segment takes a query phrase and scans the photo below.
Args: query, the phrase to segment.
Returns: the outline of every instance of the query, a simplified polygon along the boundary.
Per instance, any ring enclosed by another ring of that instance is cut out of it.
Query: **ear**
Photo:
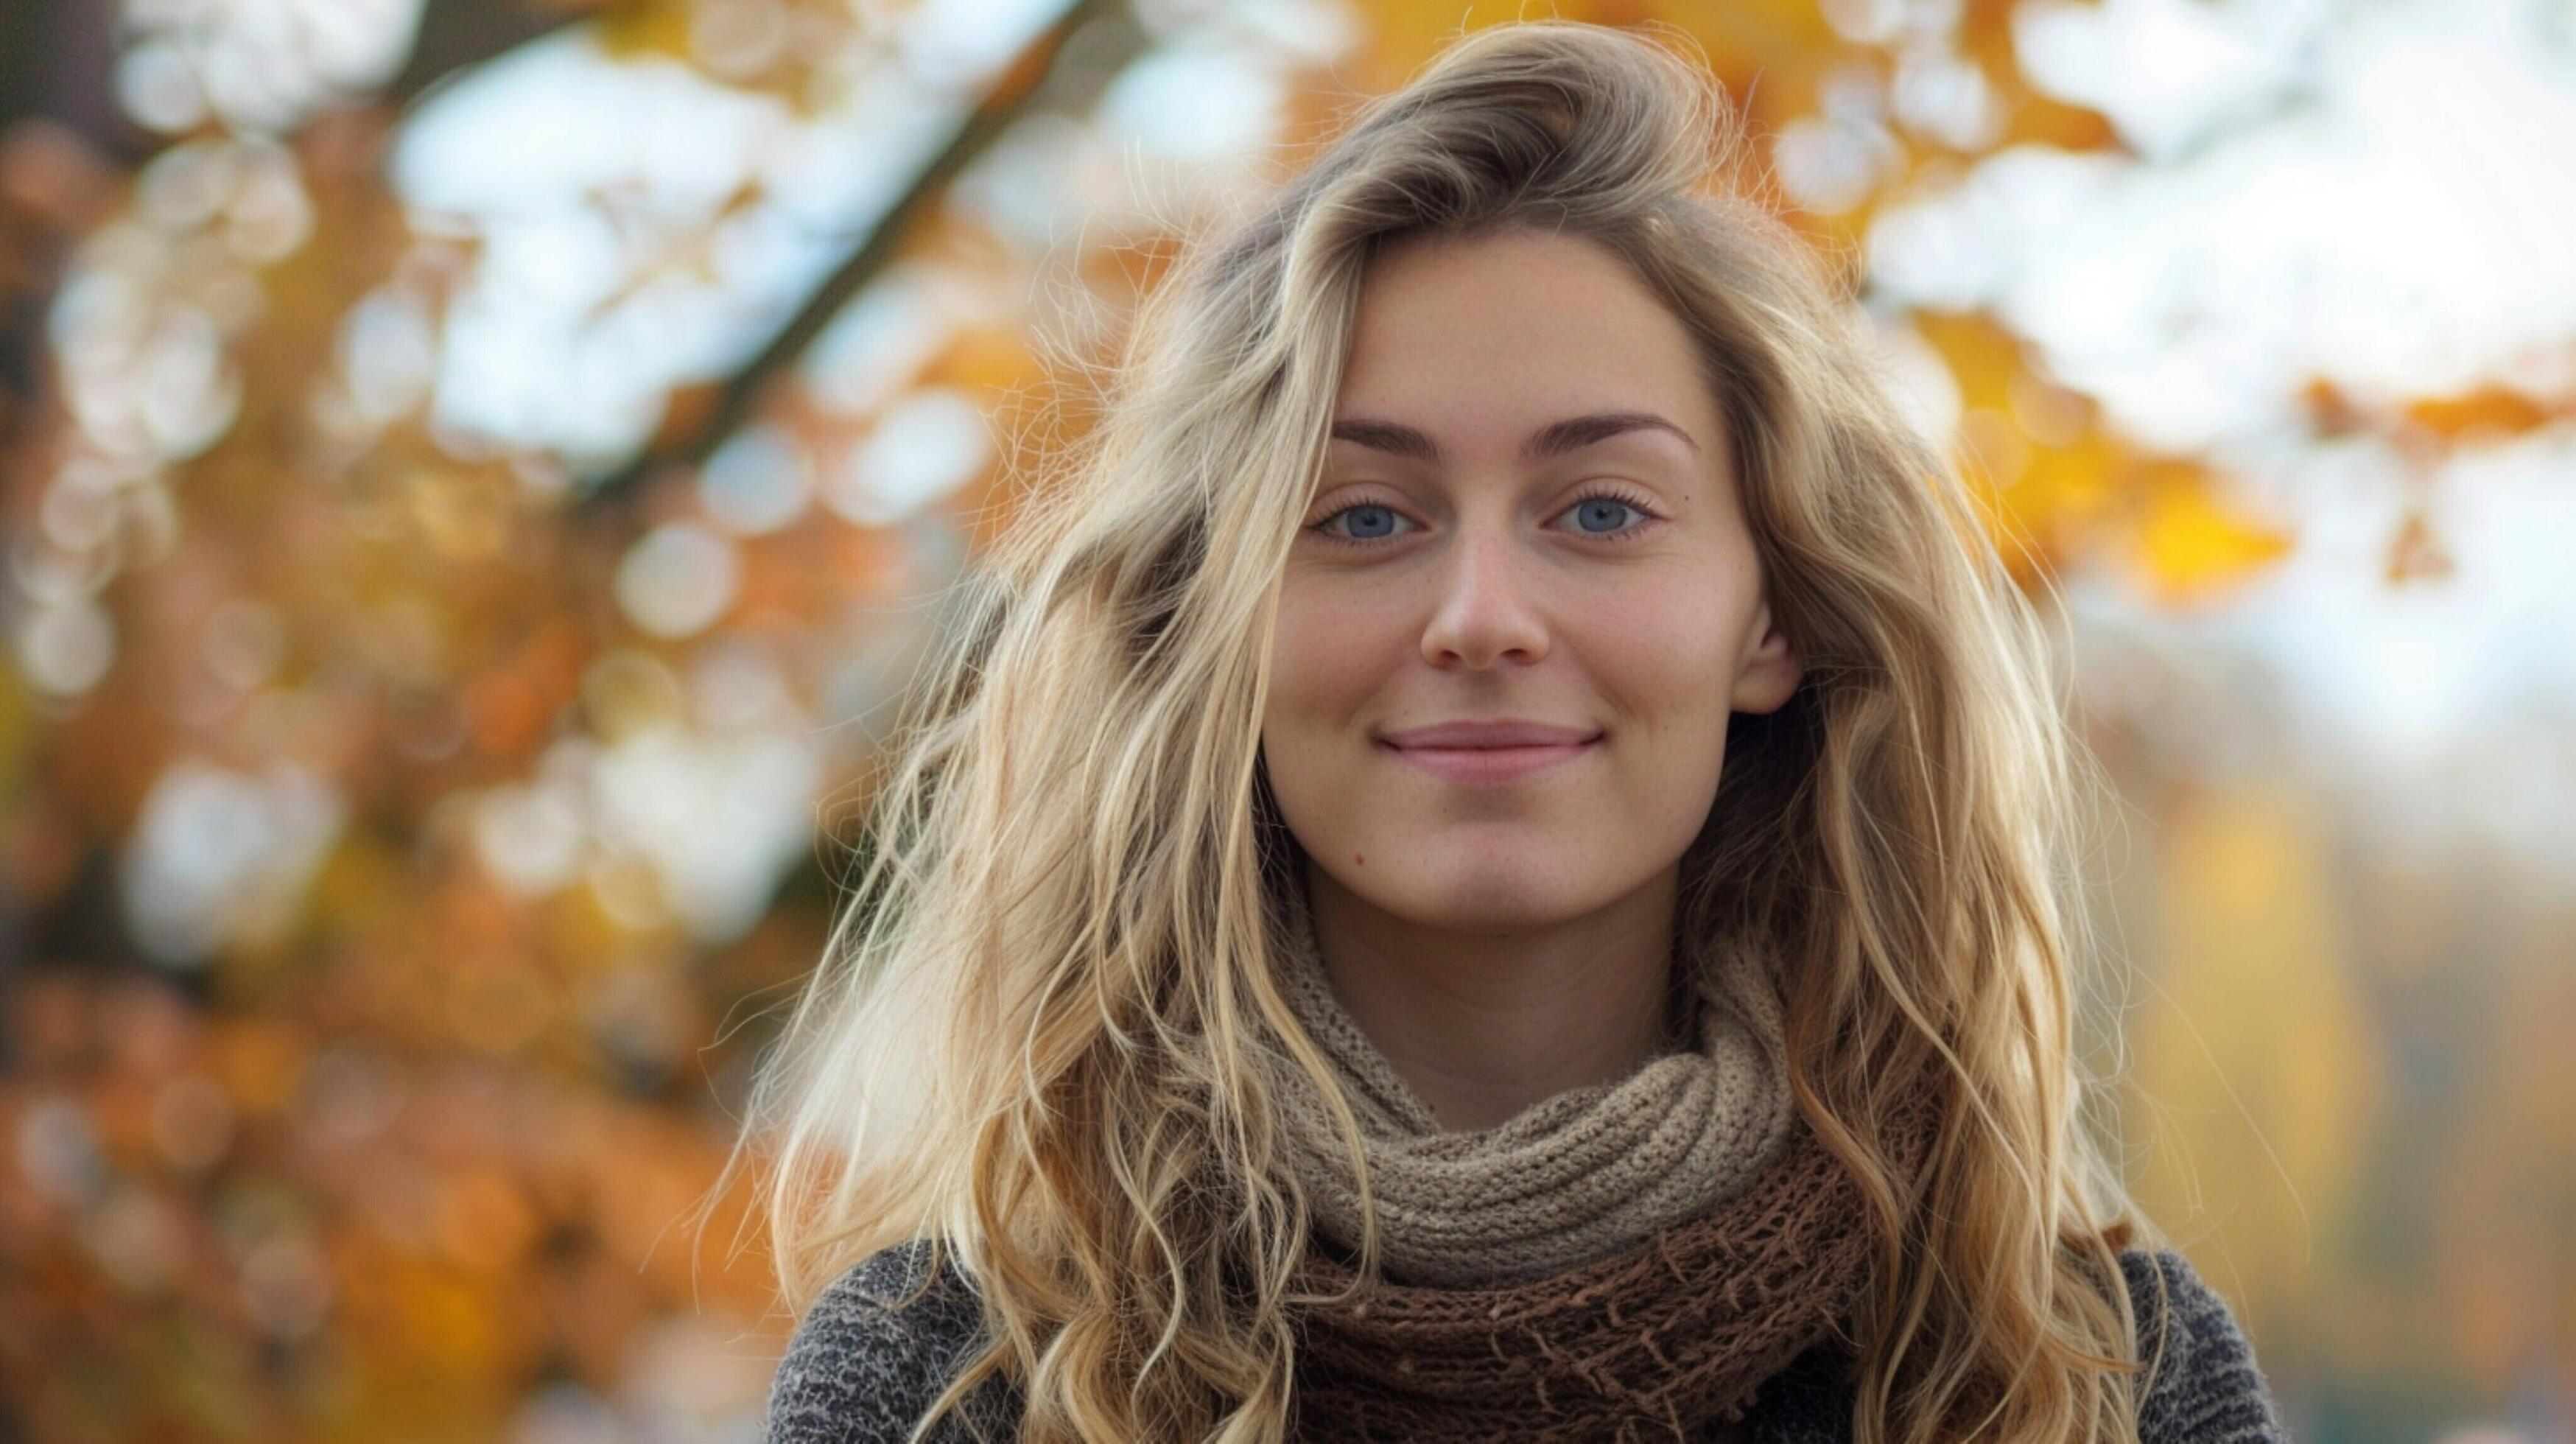
[[[1796,691],[1804,669],[1786,629],[1774,622],[1767,600],[1758,607],[1751,628],[1757,640],[1742,658],[1730,697],[1731,710],[1750,713],[1770,713],[1784,705]]]

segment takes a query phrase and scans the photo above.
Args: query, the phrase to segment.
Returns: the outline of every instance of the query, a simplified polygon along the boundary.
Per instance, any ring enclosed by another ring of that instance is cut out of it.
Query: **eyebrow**
[[[1669,432],[1697,453],[1698,445],[1683,429],[1660,416],[1644,412],[1613,412],[1582,415],[1555,421],[1528,436],[1519,452],[1523,461],[1535,461],[1570,453],[1631,431],[1654,428]],[[1348,441],[1376,450],[1440,465],[1445,454],[1426,432],[1399,423],[1357,418],[1334,421],[1330,429],[1331,439]]]

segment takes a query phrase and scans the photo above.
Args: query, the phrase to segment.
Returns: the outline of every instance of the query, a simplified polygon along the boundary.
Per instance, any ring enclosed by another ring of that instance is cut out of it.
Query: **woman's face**
[[[1261,746],[1272,790],[1293,833],[1326,880],[1419,925],[1490,934],[1561,920],[1606,907],[1670,869],[1707,820],[1719,779],[1730,711],[1770,712],[1795,691],[1799,664],[1770,617],[1717,403],[1698,374],[1688,332],[1613,255],[1578,237],[1515,232],[1466,240],[1412,236],[1382,251],[1366,279],[1326,462],[1287,563]],[[1444,724],[1509,721],[1560,729],[1580,745],[1468,752],[1392,746],[1389,736]]]

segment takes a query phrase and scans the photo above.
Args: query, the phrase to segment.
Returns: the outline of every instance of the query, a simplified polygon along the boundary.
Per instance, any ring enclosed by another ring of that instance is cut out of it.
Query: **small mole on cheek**
[[[1354,866],[1365,866],[1364,855],[1354,853]]]

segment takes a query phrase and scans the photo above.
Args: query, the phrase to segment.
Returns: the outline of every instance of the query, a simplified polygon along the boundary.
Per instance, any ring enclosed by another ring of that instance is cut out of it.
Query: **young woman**
[[[1478,30],[1356,121],[1252,221],[1186,253],[1143,310],[1096,427],[967,583],[952,639],[899,732],[852,906],[760,1081],[746,1135],[775,1140],[766,1211],[797,1328],[770,1397],[770,1440],[1079,1440],[1510,1439],[2228,1441],[2284,1437],[2248,1344],[2225,1306],[2134,1210],[2083,1124],[2070,995],[2080,957],[2072,819],[2082,756],[2064,728],[2035,614],[2008,579],[1952,466],[1904,420],[1834,284],[1796,235],[1729,183],[1742,132],[1704,69],[1639,33],[1550,21]]]

